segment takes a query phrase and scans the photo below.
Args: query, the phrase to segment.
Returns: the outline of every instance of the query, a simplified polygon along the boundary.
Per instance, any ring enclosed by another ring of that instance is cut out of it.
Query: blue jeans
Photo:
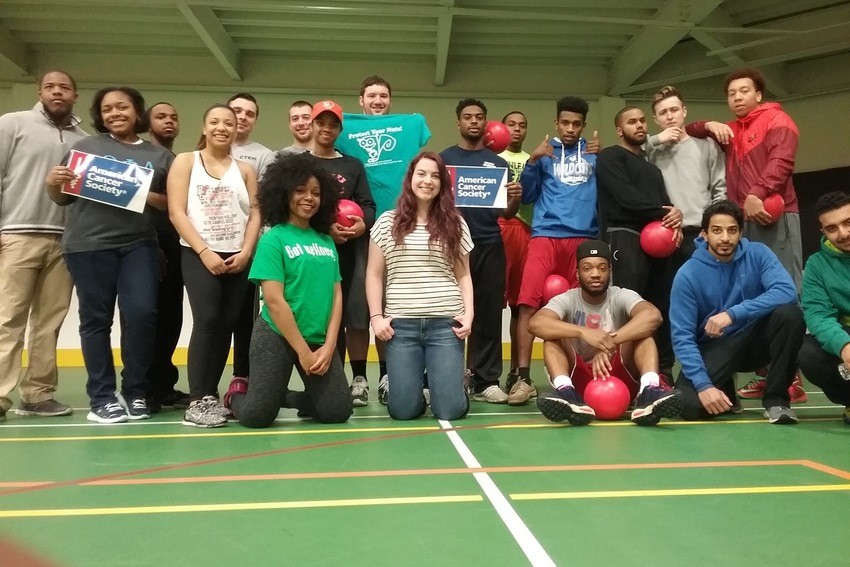
[[[469,403],[464,388],[464,343],[453,332],[454,319],[444,318],[396,318],[391,322],[395,335],[387,342],[386,351],[387,372],[390,382],[388,409],[390,416],[395,419],[406,420],[417,418],[424,414],[426,407],[422,392],[424,384],[424,374],[427,369],[432,412],[437,419],[452,420],[464,417],[468,411]]]
[[[121,392],[126,399],[145,398],[147,393],[147,374],[152,362],[157,318],[158,270],[158,248],[155,242],[147,241],[117,248],[64,254],[66,263],[75,285],[79,306],[79,330],[83,355],[88,376],[86,388],[92,408],[115,401],[116,377],[110,338],[117,298],[120,316],[121,334],[121,351],[123,362]]]

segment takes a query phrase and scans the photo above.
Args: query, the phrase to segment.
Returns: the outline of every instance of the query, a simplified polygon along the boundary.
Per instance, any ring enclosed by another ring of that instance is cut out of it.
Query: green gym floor
[[[58,398],[75,406],[75,415],[65,418],[18,417],[12,410],[0,427],[0,566],[93,566],[437,565],[670,565],[681,566],[792,565],[846,565],[850,558],[850,456],[847,426],[840,420],[840,411],[808,384],[809,403],[795,406],[802,421],[796,426],[769,426],[755,402],[747,401],[745,413],[702,424],[666,421],[656,428],[640,428],[627,421],[597,423],[578,429],[545,421],[533,403],[519,408],[473,402],[468,419],[450,423],[428,417],[412,422],[392,422],[377,400],[358,410],[347,424],[328,426],[297,419],[293,410],[282,410],[275,427],[251,431],[231,422],[225,429],[203,430],[181,426],[182,412],[169,409],[148,421],[111,426],[88,423],[83,369],[62,369]],[[376,365],[370,365],[372,394],[376,398]],[[538,362],[533,373],[542,381],[543,371]]]

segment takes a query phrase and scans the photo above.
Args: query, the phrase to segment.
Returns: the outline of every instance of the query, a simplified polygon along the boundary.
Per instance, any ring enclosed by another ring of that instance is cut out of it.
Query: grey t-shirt
[[[277,151],[276,154],[279,157],[301,154],[309,151],[309,148],[302,147],[293,145],[291,145]]]
[[[644,299],[636,292],[615,286],[610,286],[605,300],[599,304],[586,303],[582,297],[580,288],[575,288],[554,297],[544,307],[556,313],[563,321],[576,325],[593,329],[600,329],[607,332],[613,332],[625,325],[631,318],[631,310]],[[586,361],[590,361],[597,351],[579,339],[572,339],[572,344],[578,354]]]
[[[62,241],[64,252],[69,253],[117,248],[147,240],[157,242],[155,220],[157,211],[146,204],[143,214],[81,198],[76,198],[68,207],[68,215]],[[150,192],[165,193],[167,175],[174,157],[169,151],[145,141],[139,144],[127,144],[116,141],[108,133],[85,138],[75,143],[71,149],[134,164],[155,170]],[[62,163],[67,163],[70,156],[66,155]]]
[[[253,168],[259,179],[267,166],[275,159],[275,153],[263,145],[256,142],[249,142],[243,145],[238,145],[234,143],[231,148],[231,155],[238,160],[247,163]]]

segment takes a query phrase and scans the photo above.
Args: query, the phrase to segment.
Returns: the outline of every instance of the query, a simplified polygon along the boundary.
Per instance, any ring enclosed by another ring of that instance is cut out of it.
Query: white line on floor
[[[496,511],[530,562],[533,567],[555,566],[554,562],[534,536],[487,473],[481,472],[474,472],[473,476]],[[457,433],[450,422],[443,420],[438,420],[441,427],[446,430],[446,434],[468,468],[473,469],[480,469],[481,465]]]

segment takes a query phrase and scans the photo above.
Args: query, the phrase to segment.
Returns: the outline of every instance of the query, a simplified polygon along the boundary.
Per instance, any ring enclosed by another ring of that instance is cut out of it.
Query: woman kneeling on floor
[[[250,349],[251,376],[249,380],[239,377],[233,379],[223,402],[245,427],[259,428],[271,425],[284,405],[296,407],[300,416],[309,416],[321,423],[344,423],[352,414],[352,404],[347,381],[335,346],[341,319],[342,303],[339,267],[335,244],[327,232],[335,217],[338,199],[337,186],[309,154],[281,157],[267,168],[259,188],[258,203],[264,223],[273,227],[259,240],[249,279],[261,286],[263,306],[254,326]],[[303,393],[289,392],[288,388],[293,366],[299,373],[306,387]],[[287,397],[295,401],[291,404],[284,404]]]

